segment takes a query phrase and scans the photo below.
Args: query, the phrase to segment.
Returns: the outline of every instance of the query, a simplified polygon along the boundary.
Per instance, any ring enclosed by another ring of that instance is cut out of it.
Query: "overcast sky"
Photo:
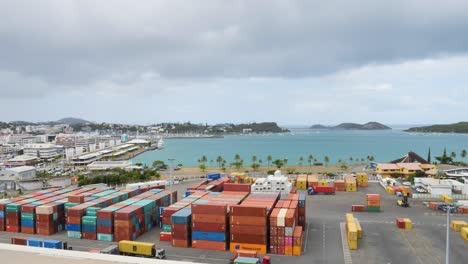
[[[276,121],[283,125],[302,124],[379,121],[388,124],[449,123],[468,119],[468,1],[358,1],[339,1],[272,1],[208,1],[154,1],[36,0],[26,1],[0,1],[0,120],[48,121],[71,116],[93,121],[148,124],[166,121],[227,122]]]

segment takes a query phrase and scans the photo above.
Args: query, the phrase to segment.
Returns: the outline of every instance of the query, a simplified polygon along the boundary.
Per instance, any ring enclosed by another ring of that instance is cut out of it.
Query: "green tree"
[[[454,159],[456,158],[456,153],[452,151],[450,155],[451,158]]]
[[[223,160],[222,156],[218,156],[216,159],[216,160],[218,167],[221,167],[221,164]]]
[[[254,155],[252,157],[252,163],[254,163],[254,165],[257,161],[257,157],[258,156]]]
[[[270,164],[272,161],[272,156],[270,155],[267,156],[268,170],[270,168]]]
[[[350,157],[349,159],[350,163],[351,165],[353,161],[353,157]]]
[[[263,162],[263,160],[261,159],[259,159],[258,162],[261,166]]]
[[[430,163],[431,163],[431,151],[430,146],[428,150],[427,162]]]
[[[168,167],[168,165],[164,163],[164,161],[159,160],[155,160],[154,162],[153,160],[152,167],[159,170],[160,169],[167,169]]]
[[[201,163],[206,164],[208,160],[206,156],[204,154],[200,160]]]
[[[325,156],[324,159],[325,164],[328,166],[328,164],[330,161],[329,157],[327,156]]]
[[[279,169],[284,166],[284,160],[278,159],[275,160],[271,163],[275,165],[277,165],[275,166]]]
[[[445,147],[442,155],[442,156],[435,157],[437,161],[438,161],[442,164],[452,164],[453,162],[453,161],[452,157],[447,156],[446,148]]]
[[[139,162],[134,165],[138,166],[142,166],[143,164]]]
[[[259,167],[260,165],[257,163],[253,163],[251,166],[254,171],[256,171]]]
[[[202,163],[202,164],[199,165],[200,170],[203,172],[205,172],[206,168],[206,165]]]
[[[299,161],[299,166],[303,166],[304,157],[300,156]]]
[[[239,154],[235,154],[234,160],[237,162],[241,160],[241,158]]]
[[[283,161],[284,166],[286,166],[288,162],[288,159],[286,158],[284,158]]]
[[[311,171],[312,163],[314,158],[313,155],[310,154],[308,157],[308,160],[307,160],[309,164],[310,171]]]
[[[464,149],[463,149],[460,154],[460,156],[462,157],[463,161],[467,155],[467,151]]]

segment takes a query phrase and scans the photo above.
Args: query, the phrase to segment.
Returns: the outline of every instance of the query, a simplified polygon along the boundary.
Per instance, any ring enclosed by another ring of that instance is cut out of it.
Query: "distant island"
[[[433,133],[468,133],[468,122],[457,122],[459,123],[441,125],[443,124],[436,125],[417,127],[413,127],[406,130],[404,131],[408,132],[412,132]]]
[[[334,126],[326,126],[319,124],[314,125],[309,128],[312,129],[333,129],[354,130],[388,130],[392,128],[377,122],[369,122],[365,124],[349,123],[342,123],[338,125]]]

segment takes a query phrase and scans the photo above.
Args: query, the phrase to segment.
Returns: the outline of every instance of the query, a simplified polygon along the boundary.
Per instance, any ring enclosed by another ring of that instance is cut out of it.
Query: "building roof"
[[[397,163],[396,165],[401,168],[404,168],[408,170],[419,171],[421,170],[420,163]]]
[[[419,166],[423,169],[436,169],[436,165],[430,164],[420,164]]]
[[[412,151],[410,151],[404,156],[398,159],[389,162],[394,164],[399,163],[414,163],[429,164],[429,162],[424,159],[414,152]]]
[[[12,171],[17,172],[17,173],[29,171],[37,169],[36,168],[32,166],[21,166],[19,167],[10,168],[7,170]]]
[[[26,148],[38,149],[49,148],[57,148],[57,145],[48,143],[35,143],[33,144],[27,144],[23,147]]]
[[[35,160],[37,159],[37,157],[28,155],[21,155],[17,156],[7,161],[10,162],[21,162]]]
[[[133,139],[129,141],[126,143],[133,144],[148,144],[149,142],[149,141],[142,139]]]
[[[399,167],[395,164],[389,163],[380,163],[376,166],[379,168],[383,170],[398,170],[401,168]]]

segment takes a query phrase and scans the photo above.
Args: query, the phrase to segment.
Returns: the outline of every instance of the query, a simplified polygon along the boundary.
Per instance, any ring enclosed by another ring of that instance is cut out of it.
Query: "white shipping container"
[[[51,206],[45,205],[40,206],[36,207],[36,214],[53,214],[53,207]]]
[[[284,208],[282,208],[278,214],[277,219],[277,226],[279,226],[284,227],[285,225],[285,220],[286,214],[288,209]]]

